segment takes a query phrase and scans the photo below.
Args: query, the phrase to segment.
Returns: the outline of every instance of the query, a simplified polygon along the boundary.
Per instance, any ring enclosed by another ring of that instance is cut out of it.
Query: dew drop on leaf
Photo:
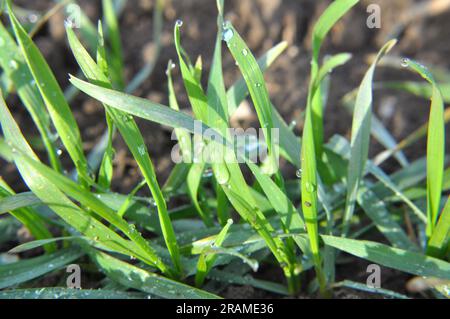
[[[409,65],[409,59],[407,58],[403,58],[401,64],[402,67],[408,67]]]
[[[225,29],[224,30],[222,36],[223,41],[228,42],[231,40],[234,35],[234,33],[232,29],[228,27]]]

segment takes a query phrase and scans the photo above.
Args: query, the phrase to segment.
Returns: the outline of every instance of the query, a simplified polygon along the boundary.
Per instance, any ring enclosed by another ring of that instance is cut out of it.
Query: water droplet
[[[133,117],[132,116],[128,114],[124,114],[123,116],[123,120],[126,122],[127,122],[131,121]]]
[[[223,185],[227,184],[230,178],[230,174],[226,166],[221,166],[220,168],[216,170],[216,178],[217,182],[221,185]]]
[[[29,21],[29,22],[34,23],[36,23],[38,19],[38,16],[35,14],[31,14],[27,17]]]
[[[70,19],[69,18],[64,20],[64,24],[65,28],[73,28],[74,26],[74,22]]]
[[[222,36],[223,41],[228,42],[231,40],[234,35],[234,31],[230,28],[228,24],[227,24],[223,31]]]
[[[181,19],[177,19],[179,20],[176,20],[175,24],[177,27],[181,27],[183,25],[183,21]]]
[[[310,202],[306,201],[304,203],[306,207],[311,207],[312,205]]]
[[[404,67],[408,67],[409,65],[409,59],[407,58],[403,58],[401,62],[401,66]]]
[[[248,55],[248,51],[245,49],[243,49],[242,52],[243,55],[246,56]]]
[[[15,60],[11,60],[9,63],[10,67],[15,70],[18,69],[18,64]]]
[[[302,171],[303,170],[299,169],[296,171],[296,174],[297,178],[301,178],[302,176]]]
[[[141,145],[138,147],[138,151],[141,156],[145,155],[146,154],[146,150],[145,145]]]
[[[56,152],[58,156],[61,156],[63,152],[61,149],[58,149]]]
[[[316,188],[314,184],[307,182],[305,186],[306,186],[306,191],[310,192],[310,193],[314,192]]]
[[[205,170],[203,174],[203,177],[206,178],[211,177],[213,174],[213,172],[211,168],[209,168]]]
[[[256,83],[255,86],[259,88],[260,87],[262,86],[261,83]]]

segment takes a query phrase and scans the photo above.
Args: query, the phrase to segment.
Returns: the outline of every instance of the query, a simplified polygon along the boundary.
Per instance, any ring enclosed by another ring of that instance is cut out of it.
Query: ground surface
[[[281,40],[289,41],[289,48],[265,75],[272,100],[287,122],[296,121],[295,131],[300,135],[302,128],[302,114],[304,110],[308,80],[310,55],[310,34],[314,23],[329,1],[299,0],[228,0],[226,4],[227,19],[231,20],[256,55],[260,55]],[[351,125],[351,118],[339,101],[344,95],[358,86],[367,67],[366,62],[368,55],[375,53],[392,32],[403,15],[407,16],[414,6],[428,1],[403,0],[399,1],[363,1],[334,28],[322,51],[327,54],[349,52],[353,54],[352,61],[332,74],[331,90],[325,118],[325,129],[328,137],[336,133],[348,136]],[[201,53],[205,71],[209,69],[216,29],[215,24],[216,6],[213,0],[173,0],[166,9],[162,53],[152,76],[139,88],[135,94],[167,105],[167,88],[165,70],[169,59],[177,60],[172,38],[173,26],[176,19],[183,19],[182,36],[183,45],[192,59]],[[433,64],[445,70],[450,70],[450,10],[442,13],[417,18],[403,30],[393,54],[411,57],[427,64]],[[126,68],[126,76],[129,80],[144,65],[146,56],[151,49],[153,0],[128,1],[120,22],[122,31]],[[397,92],[386,90],[377,93],[374,106],[375,111],[398,140],[402,139],[427,120],[429,102]],[[76,72],[76,65],[68,49],[63,31],[62,17],[57,14],[35,39],[64,88],[68,83],[67,74]],[[102,106],[81,95],[71,104],[82,131],[87,152],[95,143],[105,128]],[[170,132],[147,122],[139,121],[161,182],[165,180],[172,165],[169,154],[173,143],[170,139]],[[115,144],[117,152],[115,162],[114,191],[128,192],[140,178],[135,162],[130,158],[122,141],[118,138]],[[382,9],[382,28],[370,30],[366,26],[366,8],[369,3],[379,3]],[[15,117],[27,134],[34,134],[30,121],[17,99],[11,97],[8,101],[13,108]],[[25,190],[13,166],[1,162],[0,174],[18,191]],[[417,79],[405,71],[379,68],[376,80]],[[386,269],[382,287],[404,291],[404,278],[399,280],[398,273]],[[237,69],[228,52],[224,48],[224,70],[227,86],[237,78]],[[339,279],[352,278],[363,282],[367,275],[360,270],[366,268],[362,265],[357,267],[343,266]],[[41,1],[21,0],[14,3],[31,9],[44,10],[49,8],[53,1]],[[85,1],[79,1],[94,21],[99,17],[100,1]],[[176,87],[182,108],[189,108],[177,67],[175,71]],[[423,156],[425,151],[425,139],[405,151],[411,159]],[[227,296],[261,296],[259,292],[238,288],[238,294],[234,288],[226,292]],[[242,118],[240,124],[244,126],[257,125],[256,116],[252,114]],[[286,176],[294,177],[294,170],[290,167],[285,167]],[[371,152],[375,154],[382,149],[374,142]],[[344,291],[342,297],[362,296]],[[386,170],[391,170],[395,164],[389,162]],[[450,136],[446,142],[449,147]]]

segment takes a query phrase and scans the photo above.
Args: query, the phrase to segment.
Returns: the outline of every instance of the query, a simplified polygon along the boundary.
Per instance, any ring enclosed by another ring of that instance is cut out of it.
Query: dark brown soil
[[[305,105],[311,53],[310,48],[312,26],[329,1],[299,0],[228,0],[226,4],[227,19],[231,20],[256,55],[260,55],[277,43],[284,40],[289,42],[290,46],[265,75],[272,100],[287,122],[296,121],[295,132],[300,135],[302,128],[302,114]],[[414,0],[392,1],[371,0],[360,2],[332,31],[322,50],[326,54],[349,51],[354,57],[348,64],[333,72],[330,95],[325,118],[325,127],[327,138],[337,133],[348,137],[351,125],[351,118],[340,102],[343,96],[358,86],[367,67],[367,57],[376,52],[397,23],[413,6],[430,0]],[[154,72],[135,94],[167,105],[166,65],[169,59],[177,60],[172,37],[175,19],[183,19],[182,42],[192,59],[201,54],[206,72],[209,68],[216,32],[215,21],[216,9],[214,0],[172,0],[166,8],[162,51]],[[434,15],[417,18],[403,30],[393,54],[410,57],[446,70],[450,70],[450,10]],[[145,57],[152,43],[152,18],[154,1],[149,0],[128,1],[120,21],[125,56],[126,76],[129,81],[145,64]],[[386,126],[399,141],[427,121],[429,102],[406,94],[387,90],[376,92],[374,108]],[[62,87],[68,86],[68,73],[76,73],[76,65],[66,43],[61,15],[56,15],[35,39],[54,71]],[[81,129],[87,151],[97,142],[105,127],[102,107],[81,94],[71,105]],[[171,142],[169,132],[149,122],[138,121],[144,135],[161,182],[165,180],[173,164],[170,159]],[[114,142],[117,153],[115,161],[114,191],[126,192],[133,188],[140,178],[135,162],[131,159],[123,142],[119,138]],[[13,109],[15,117],[26,134],[31,135],[35,132],[26,113],[14,96],[7,100]],[[382,29],[368,29],[366,25],[366,8],[369,3],[378,3],[382,9]],[[18,191],[25,190],[13,166],[2,161],[0,175]],[[405,71],[380,68],[376,76],[376,80],[418,79]],[[224,48],[224,72],[227,86],[237,78],[238,72],[230,55]],[[397,273],[386,270],[386,285],[398,291],[403,291],[405,278]],[[22,0],[14,2],[29,9],[44,10],[49,9],[53,1],[35,0]],[[177,68],[175,72],[175,85],[181,107],[188,110],[189,104]],[[100,1],[82,0],[82,7],[94,21],[100,16]],[[405,151],[410,160],[425,155],[426,140],[422,140]],[[344,267],[337,273],[346,274],[341,279],[352,278],[363,282],[365,266],[357,267],[358,273]],[[393,99],[395,108],[389,116],[380,111],[381,106]],[[244,125],[258,125],[254,115],[245,120]],[[375,154],[383,149],[374,141],[371,153]],[[294,177],[294,169],[286,166],[285,173]],[[395,162],[388,162],[385,168],[391,171],[395,166]],[[233,287],[226,294],[232,296],[237,294]],[[249,296],[260,297],[259,292],[252,291]],[[447,150],[450,145],[450,137],[447,133]]]

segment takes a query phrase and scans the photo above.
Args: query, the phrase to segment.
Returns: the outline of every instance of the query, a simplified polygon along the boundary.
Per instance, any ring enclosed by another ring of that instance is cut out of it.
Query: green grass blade
[[[296,233],[303,232],[306,226],[302,218],[295,208],[291,201],[289,199],[283,192],[268,176],[263,174],[259,168],[259,167],[249,162],[248,165],[275,211],[279,214],[282,222],[288,233]],[[298,238],[294,238],[301,250],[305,253],[309,252],[308,246],[302,241],[298,240]]]
[[[60,138],[77,168],[79,178],[88,180],[88,168],[87,161],[84,155],[82,145],[81,138],[77,123],[53,74],[47,63],[37,47],[28,36],[26,32],[15,17],[8,1],[9,16],[18,42],[21,48],[29,68],[33,76],[37,86],[46,105],[51,118]]]
[[[42,202],[33,194],[28,192],[26,193],[12,194],[2,187],[0,185],[0,214],[3,214],[9,211],[16,210],[18,209],[36,205]]]
[[[346,235],[349,229],[350,218],[352,218],[357,194],[360,181],[363,175],[364,170],[368,157],[368,153],[370,137],[370,128],[372,109],[373,98],[372,94],[372,84],[376,66],[380,59],[395,45],[396,41],[392,40],[383,46],[379,52],[375,60],[366,73],[359,88],[355,104],[352,125],[351,150],[348,169],[347,184],[347,192],[345,210],[343,224],[343,234]]]
[[[139,247],[141,256],[143,255],[147,257],[146,260],[150,260],[151,264],[155,265],[162,270],[165,271],[166,269],[165,265],[161,263],[156,253],[148,244],[134,226],[127,223],[121,216],[111,209],[91,193],[85,190],[70,179],[53,170],[42,164],[27,157],[23,157],[24,161],[33,167],[52,183],[69,196],[89,208],[96,214],[118,229]]]
[[[231,117],[241,103],[247,96],[249,93],[247,85],[244,78],[241,77],[228,89],[227,93],[228,109],[228,113]],[[287,42],[280,42],[268,51],[262,56],[257,60],[258,65],[262,72],[265,72],[280,55],[284,52],[287,47]]]
[[[443,258],[448,249],[449,245],[450,223],[450,198],[448,198],[445,206],[443,210],[436,226],[430,239],[428,244],[427,253],[431,256],[439,258]]]
[[[116,291],[118,290],[96,289],[84,289],[62,288],[37,288],[35,289],[17,289],[4,291],[0,292],[0,299],[53,299],[93,299],[97,300],[102,299],[146,299],[152,297],[142,293]]]
[[[258,233],[264,240],[270,250],[282,267],[285,275],[288,280],[289,290],[292,294],[295,290],[295,283],[291,282],[295,279],[298,268],[297,270],[289,258],[290,251],[287,251],[285,244],[278,238],[274,237],[273,236],[274,229],[257,206],[252,206],[253,203],[250,202],[241,196],[246,194],[241,191],[239,194],[232,190],[237,188],[231,184],[230,188],[226,187],[223,188],[233,206],[239,213]],[[232,184],[236,181],[230,180]],[[233,171],[230,171],[230,172],[233,177]]]
[[[227,45],[233,57],[237,63],[246,83],[257,113],[260,124],[265,136],[265,140],[268,147],[268,161],[269,159],[268,173],[273,174],[278,170],[278,160],[277,156],[278,152],[276,148],[278,142],[272,134],[272,129],[274,128],[273,121],[272,109],[270,100],[263,74],[255,58],[248,47],[231,23],[227,23],[223,31],[223,38]]]
[[[209,254],[201,253],[197,265],[197,271],[195,277],[195,282],[197,287],[201,287],[207,275],[213,266],[216,259],[217,259],[217,255],[213,253],[214,254]],[[213,245],[216,247],[221,247],[230,228],[233,223],[233,219],[229,219],[226,224],[217,236],[214,241]]]
[[[389,241],[394,247],[409,250],[417,250],[417,248],[411,241],[407,235],[396,221],[391,217],[388,209],[380,199],[363,183],[361,183],[357,196],[357,201],[364,211],[375,224],[378,229]]]
[[[343,280],[343,281],[333,284],[333,288],[345,287],[357,290],[371,293],[376,294],[384,295],[388,297],[399,299],[410,299],[409,297],[402,294],[397,293],[393,291],[381,288],[370,287],[366,284],[364,284],[348,280]]]
[[[190,134],[186,130],[180,129],[175,129],[175,133],[179,142],[180,149],[183,160],[183,162],[188,163],[192,163],[192,146]],[[173,110],[179,111],[179,107],[176,96],[173,84],[172,75],[173,62],[170,59],[166,72],[168,79],[168,91],[169,105]]]
[[[171,221],[167,211],[166,203],[156,177],[152,162],[150,158],[142,136],[133,118],[129,115],[109,107],[113,105],[107,101],[103,101],[107,110],[137,162],[148,185],[158,208],[158,213],[164,238],[171,255],[175,268],[178,273],[182,273],[182,266],[180,260],[179,249]],[[103,85],[110,86],[107,79],[81,44],[71,29],[67,29],[67,33],[70,45],[77,61],[87,78],[93,81],[100,81]],[[175,112],[169,108],[158,105],[158,108],[163,108]],[[81,87],[77,85],[75,79],[72,80],[74,84],[83,91]],[[115,97],[114,102],[122,103]],[[91,86],[85,82],[84,85]],[[138,109],[142,108],[139,104]],[[120,93],[118,93],[123,96],[127,96]],[[102,90],[112,91],[107,89]]]
[[[312,40],[313,46],[313,55],[311,63],[311,75],[307,103],[300,158],[302,174],[301,186],[302,202],[302,208],[304,216],[317,276],[322,294],[326,294],[326,280],[322,268],[322,262],[319,247],[319,235],[317,215],[317,189],[318,181],[316,160],[321,160],[323,137],[323,114],[322,97],[320,93],[319,62],[319,54],[322,43],[326,35],[335,23],[352,7],[359,1],[357,0],[340,0],[332,3],[320,17],[314,28]]]
[[[113,2],[112,0],[102,0],[103,13],[104,15],[107,31],[108,38],[111,45],[111,53],[109,57],[109,63],[112,67],[111,70],[111,74],[113,83],[117,85],[121,90],[125,86],[124,82],[123,73],[123,56],[121,40],[120,31],[117,17]]]
[[[213,226],[214,224],[209,213],[202,208],[198,200],[198,193],[200,185],[201,185],[201,181],[205,167],[206,166],[204,162],[200,163],[195,163],[191,164],[191,167],[187,176],[186,182],[189,194],[194,205],[197,211],[207,227]]]
[[[39,200],[31,193],[14,194],[11,189],[7,189],[0,185],[0,215],[4,213],[8,212],[25,226],[36,239],[41,239],[52,238],[52,233],[48,230],[44,221],[35,210],[34,210],[29,207],[38,204]],[[51,252],[55,251],[57,247],[53,244],[43,246],[47,252]]]
[[[186,55],[182,47],[181,48],[180,29],[182,24],[179,20],[175,25],[174,32],[175,45],[177,52],[178,56],[183,79],[185,87],[187,91],[189,97],[193,112],[196,118],[201,119],[206,119],[207,103],[207,99],[200,84],[195,76],[191,70],[189,60],[186,63],[185,59]]]
[[[207,101],[208,105],[207,114],[207,119],[206,123],[211,126],[218,129],[223,134],[221,135],[226,136],[226,132],[228,125],[228,107],[227,98],[222,68],[222,40],[223,18],[222,14],[223,12],[223,1],[217,1],[218,10],[219,12],[217,22],[218,29],[212,63],[208,81],[207,94]]]
[[[339,20],[357,3],[360,1],[356,0],[338,0],[331,3],[322,14],[313,29],[312,42],[312,49],[311,72],[310,83],[308,95],[308,100],[307,104],[310,105],[311,111],[311,117],[315,151],[319,159],[321,159],[323,139],[323,111],[322,98],[320,90],[320,85],[316,82],[319,71],[319,55],[322,44],[327,34],[336,23]]]
[[[20,50],[2,23],[0,23],[0,40],[8,50],[0,50],[0,64],[6,76],[12,81],[23,104],[30,114],[42,138],[43,143],[47,151],[49,160],[53,168],[61,171],[61,164],[58,156],[56,147],[51,137],[50,120],[43,101],[37,88],[34,84],[33,77],[25,63]]]
[[[203,210],[200,205],[197,197],[202,175],[205,167],[205,163],[193,163],[190,167],[189,171],[186,177],[186,182],[189,194],[193,203],[196,208],[199,215],[207,226],[212,226],[212,219]],[[185,163],[192,163],[192,144],[190,134],[183,129],[176,128],[175,133],[179,142],[179,146],[181,151],[182,159]],[[172,109],[179,111],[179,108],[174,89],[171,72],[172,68],[172,63],[170,60],[166,73],[168,77],[169,104]]]
[[[14,146],[13,152],[15,164],[24,180],[32,192],[43,202],[61,218],[67,223],[81,233],[85,234],[89,238],[95,241],[100,241],[106,246],[113,250],[126,255],[133,255],[134,251],[129,249],[132,243],[126,240],[92,217],[89,213],[77,206],[68,198],[54,185],[38,171],[28,164],[31,161],[37,163],[38,158],[27,143],[3,100],[0,100],[0,120],[3,132],[7,141]],[[60,174],[49,168],[47,169],[56,174]],[[150,263],[144,256],[142,258]],[[74,181],[70,182],[78,186]],[[24,159],[29,158],[28,162]]]
[[[177,128],[183,128],[190,132],[194,133],[194,119],[188,115],[178,111],[173,110],[166,106],[141,98],[129,95],[113,90],[104,88],[100,86],[94,85],[76,78],[75,77],[71,77],[70,81],[82,91],[107,105],[133,115],[139,117],[164,125]],[[208,128],[205,124],[201,124],[202,132]]]
[[[107,141],[102,160],[100,164],[98,175],[98,185],[106,189],[110,189],[113,173],[113,160],[114,150],[112,145],[115,129],[113,121],[110,115],[106,111],[107,135]],[[97,63],[104,74],[107,75],[109,74],[109,69],[106,57],[105,45],[104,41],[103,32],[101,21],[98,21],[98,34],[97,57]]]
[[[413,252],[391,247],[383,244],[369,241],[349,239],[338,237],[328,236],[322,235],[322,238],[326,244],[358,257],[363,258],[384,266],[420,276],[435,277],[445,279],[450,279],[450,263],[438,259]]]
[[[82,254],[79,249],[70,248],[72,249],[61,250],[54,253],[16,262],[16,263],[5,265],[0,265],[0,289],[14,286],[31,280],[42,276],[50,272],[60,269],[66,265],[76,260],[82,256]]]
[[[146,185],[146,181],[144,180],[143,180],[127,195],[125,200],[117,211],[117,214],[122,217],[126,214],[127,211],[131,206],[133,202],[134,197],[139,190],[145,185]]]
[[[28,242],[25,243],[17,246],[12,249],[9,250],[8,253],[18,254],[27,251],[40,247],[44,246],[50,243],[55,243],[59,241],[66,240],[73,240],[78,239],[81,237],[73,236],[70,236],[66,237],[59,237],[48,239],[36,240]]]
[[[104,272],[108,277],[122,285],[131,288],[164,298],[179,299],[216,299],[220,297],[205,291],[200,290],[166,278],[149,272],[132,265],[101,252],[91,249],[90,248],[89,254],[92,259]]]
[[[428,220],[427,225],[427,237],[431,238],[439,213],[442,188],[443,183],[445,148],[445,132],[444,109],[444,105],[441,92],[431,73],[422,65],[412,60],[405,60],[407,66],[420,75],[428,82],[432,85],[433,89],[431,99],[431,103],[429,119],[427,146],[427,216]]]

